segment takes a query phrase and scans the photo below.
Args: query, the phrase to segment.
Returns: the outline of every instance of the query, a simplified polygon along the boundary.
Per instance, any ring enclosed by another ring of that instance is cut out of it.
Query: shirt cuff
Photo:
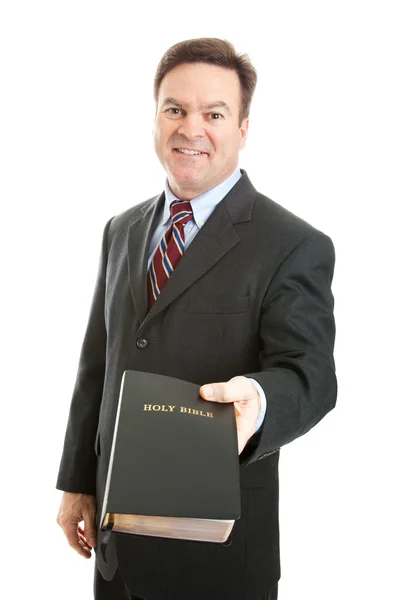
[[[259,416],[256,423],[256,431],[258,431],[263,423],[264,419],[266,413],[267,403],[266,397],[263,389],[257,381],[251,378],[248,378],[254,385],[256,388],[260,397],[261,404]]]

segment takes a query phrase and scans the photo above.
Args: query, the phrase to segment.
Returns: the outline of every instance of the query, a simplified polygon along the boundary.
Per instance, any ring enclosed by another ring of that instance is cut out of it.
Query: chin
[[[175,182],[179,185],[183,185],[194,184],[199,183],[204,180],[204,176],[202,173],[171,169],[170,173]]]

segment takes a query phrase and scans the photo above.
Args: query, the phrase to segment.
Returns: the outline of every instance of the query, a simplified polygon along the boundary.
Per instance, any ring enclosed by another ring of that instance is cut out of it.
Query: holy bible
[[[128,370],[123,373],[101,519],[101,528],[118,532],[179,539],[223,543],[228,539],[236,519],[240,518],[240,491],[238,445],[233,403],[226,404],[206,401],[199,396],[200,386],[183,380],[149,373]]]

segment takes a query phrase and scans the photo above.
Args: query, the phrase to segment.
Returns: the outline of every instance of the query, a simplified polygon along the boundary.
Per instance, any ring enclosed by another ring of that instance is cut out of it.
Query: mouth
[[[199,150],[195,150],[184,148],[174,148],[173,151],[183,156],[195,157],[206,156],[209,154],[207,153]]]

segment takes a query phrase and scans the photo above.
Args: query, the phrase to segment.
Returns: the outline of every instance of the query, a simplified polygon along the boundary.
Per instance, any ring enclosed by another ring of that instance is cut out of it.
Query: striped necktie
[[[160,294],[162,288],[170,276],[179,260],[183,254],[185,237],[184,234],[184,225],[193,218],[193,212],[189,201],[176,200],[171,203],[170,210],[172,223],[159,244],[154,255],[148,271],[148,308],[150,309]]]

